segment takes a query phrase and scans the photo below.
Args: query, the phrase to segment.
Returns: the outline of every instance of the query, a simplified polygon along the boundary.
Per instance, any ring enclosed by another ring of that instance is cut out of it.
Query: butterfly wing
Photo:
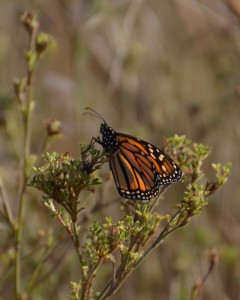
[[[110,157],[110,167],[119,193],[123,198],[133,199],[148,200],[155,196],[159,193],[161,185],[173,182],[177,182],[181,179],[182,173],[180,169],[172,159],[153,145],[137,138],[125,134],[117,133],[116,136],[116,141],[118,145],[118,150],[112,153]]]

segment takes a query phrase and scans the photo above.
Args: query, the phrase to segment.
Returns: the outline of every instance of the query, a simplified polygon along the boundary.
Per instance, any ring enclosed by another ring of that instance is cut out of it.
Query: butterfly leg
[[[102,141],[101,141],[100,137],[94,138],[94,136],[91,140],[91,145],[92,145],[96,142],[101,145],[102,145]]]
[[[102,145],[102,140],[101,142],[100,137],[95,138],[94,136],[91,140],[91,141],[88,147],[87,148],[87,149],[80,153],[83,154],[84,154],[89,151],[89,150],[95,143],[96,142]]]

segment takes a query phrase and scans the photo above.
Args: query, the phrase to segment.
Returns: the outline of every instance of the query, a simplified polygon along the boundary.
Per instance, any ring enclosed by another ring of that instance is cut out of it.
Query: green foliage
[[[45,199],[49,200],[49,198],[57,202],[64,207],[65,210],[71,215],[75,214],[75,218],[79,211],[77,207],[79,203],[79,196],[81,191],[86,190],[94,192],[95,188],[101,182],[96,178],[92,178],[91,175],[95,170],[99,169],[106,159],[100,151],[92,148],[90,152],[90,159],[86,159],[85,154],[83,160],[76,160],[68,156],[68,154],[62,155],[55,153],[47,153],[43,156],[46,163],[43,167],[34,168],[36,174],[30,184],[45,193]],[[80,147],[84,150],[84,146]]]
[[[167,145],[166,149],[172,157],[176,157],[179,162],[179,165],[185,175],[191,174],[191,176],[185,176],[183,181],[193,182],[199,180],[203,174],[201,170],[202,164],[204,160],[209,154],[211,149],[207,145],[193,143],[185,136],[174,136],[174,137],[167,139],[168,147]]]
[[[224,185],[226,183],[227,179],[230,174],[230,169],[232,164],[230,162],[225,166],[220,165],[222,164],[212,164],[213,169],[216,171],[216,175],[218,182],[216,183],[220,186]]]
[[[77,214],[82,211],[78,207],[81,191],[86,190],[91,192],[95,190],[100,181],[93,177],[93,172],[101,167],[107,160],[105,153],[95,149],[94,145],[81,146],[82,160],[75,160],[68,156],[55,153],[48,153],[44,156],[46,163],[43,167],[35,169],[36,174],[31,184],[43,192],[45,201],[51,197],[51,204],[47,203],[48,207],[66,229],[72,239],[79,257],[81,268],[81,280],[77,283],[72,285],[72,293],[76,296],[77,289],[79,297],[73,299],[107,299],[117,290],[129,275],[154,249],[158,247],[164,238],[179,228],[186,225],[192,216],[200,214],[202,210],[208,203],[208,197],[225,183],[229,174],[230,163],[225,166],[213,165],[216,172],[217,181],[203,183],[204,174],[202,170],[203,161],[209,154],[209,147],[199,144],[193,143],[184,136],[176,136],[167,140],[165,150],[174,157],[184,172],[183,182],[185,186],[184,197],[179,197],[175,212],[170,215],[162,215],[157,212],[157,201],[152,201],[145,203],[134,201],[122,201],[123,218],[115,223],[110,217],[106,217],[104,221],[95,220],[89,226],[84,238],[80,239],[81,226],[77,226]],[[108,263],[112,264],[113,270],[109,281],[101,291],[95,291],[93,286],[98,274],[99,268]],[[62,211],[56,209],[55,204],[60,204],[69,215],[70,219],[63,218]],[[164,186],[161,193],[165,192],[166,186]]]
[[[81,286],[81,281],[77,282],[78,283],[74,282],[70,282],[70,288],[71,292],[70,297],[71,300],[77,300],[79,299],[79,295]]]

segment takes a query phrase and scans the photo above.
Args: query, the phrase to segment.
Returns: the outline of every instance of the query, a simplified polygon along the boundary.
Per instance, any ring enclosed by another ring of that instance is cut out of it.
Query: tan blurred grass
[[[161,135],[186,134],[193,140],[213,146],[211,162],[233,162],[232,174],[228,183],[224,188],[211,202],[202,215],[191,222],[188,227],[177,233],[150,257],[117,294],[113,299],[189,299],[189,294],[195,279],[204,272],[205,264],[204,253],[214,246],[220,253],[220,263],[205,287],[202,299],[236,299],[240,297],[239,280],[240,276],[239,257],[240,205],[238,199],[239,184],[240,92],[239,72],[240,68],[240,35],[238,1],[171,1],[167,0],[133,1],[40,1],[36,0],[33,5],[31,1],[2,1],[0,16],[0,97],[1,113],[5,113],[11,125],[9,129],[11,135],[18,135],[18,114],[6,105],[11,98],[11,81],[23,73],[24,63],[20,58],[26,42],[26,37],[18,22],[21,11],[31,9],[38,13],[43,30],[50,32],[57,38],[58,48],[46,57],[35,79],[37,87],[35,91],[36,105],[36,117],[34,117],[34,148],[43,135],[44,121],[51,117],[62,120],[64,124],[65,138],[51,146],[52,150],[68,152],[75,156],[79,155],[78,141],[89,142],[92,136],[98,136],[99,122],[91,117],[82,117],[85,105],[96,109],[116,130],[139,136],[161,147]],[[78,273],[74,266],[74,256],[68,248],[52,284],[53,290],[47,292],[49,297],[59,291],[58,299],[65,299],[68,280],[76,280]],[[12,177],[14,173],[14,165],[4,136],[0,136],[0,162],[9,166],[8,172],[5,176],[7,181],[17,180],[17,174]],[[49,222],[54,228],[54,221],[49,219],[41,205],[36,200],[31,206],[33,228],[39,228],[39,224],[46,229]],[[166,198],[170,202],[162,201],[160,209],[168,212],[174,204],[173,199],[179,198],[182,189],[174,186]],[[102,189],[104,197],[109,195],[109,190],[116,195],[112,183],[108,181]],[[109,214],[118,215],[119,205],[108,210]],[[210,167],[206,164],[206,172],[210,172]],[[35,234],[33,229],[29,237]],[[35,299],[44,299],[37,295]]]

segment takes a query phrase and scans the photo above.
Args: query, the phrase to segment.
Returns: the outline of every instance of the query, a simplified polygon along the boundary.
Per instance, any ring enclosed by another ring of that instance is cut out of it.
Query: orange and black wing
[[[117,133],[116,137],[116,141],[118,144],[118,151],[116,151],[110,155],[110,167],[119,193],[122,197],[130,199],[137,199],[145,201],[150,199],[153,197],[158,195],[161,185],[179,181],[181,179],[182,173],[180,169],[172,159],[153,145],[137,138],[124,134]]]

